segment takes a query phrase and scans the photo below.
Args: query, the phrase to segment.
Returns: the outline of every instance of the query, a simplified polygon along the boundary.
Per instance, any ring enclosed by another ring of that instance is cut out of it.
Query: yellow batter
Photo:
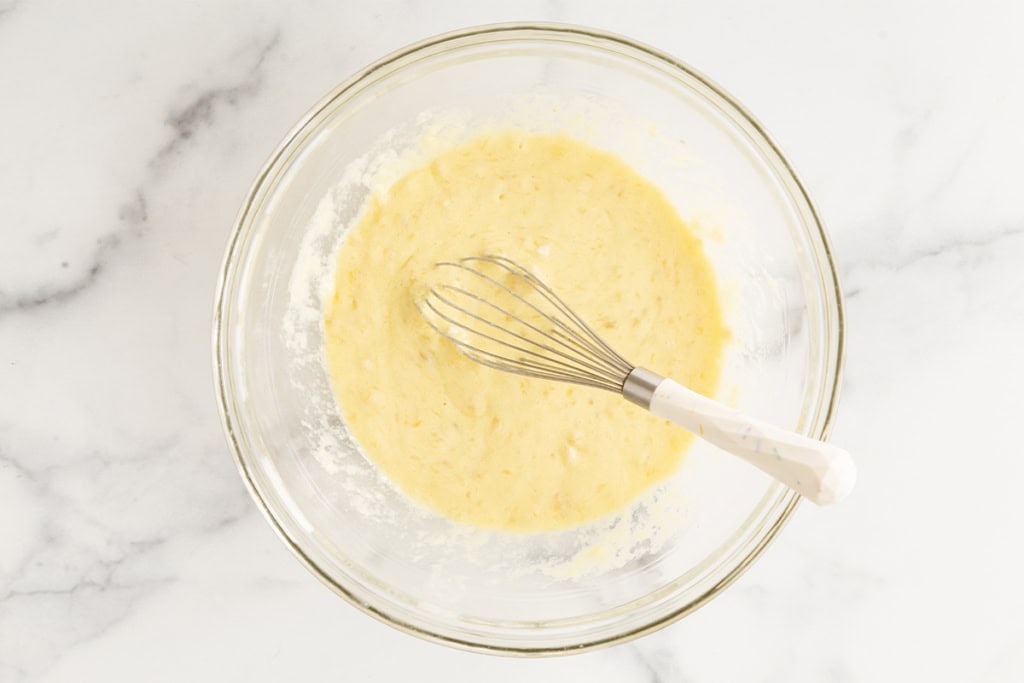
[[[550,530],[586,522],[628,504],[647,487],[675,471],[692,436],[611,393],[507,374],[469,362],[422,320],[413,298],[435,262],[485,253],[506,254],[540,276],[626,358],[710,395],[717,382],[726,332],[720,311],[713,274],[700,244],[658,189],[615,157],[568,137],[509,132],[482,137],[453,149],[397,181],[384,196],[374,197],[339,251],[334,295],[326,310],[326,356],[335,391],[349,428],[375,463],[410,497],[457,521],[482,527],[522,531]]]

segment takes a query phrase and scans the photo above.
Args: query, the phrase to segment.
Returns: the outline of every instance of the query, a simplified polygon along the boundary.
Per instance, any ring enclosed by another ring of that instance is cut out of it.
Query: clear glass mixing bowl
[[[328,269],[339,240],[374,184],[359,175],[377,157],[403,153],[426,127],[456,118],[466,126],[501,123],[542,131],[563,131],[615,152],[658,185],[702,235],[716,270],[732,336],[718,398],[754,415],[816,437],[826,437],[837,403],[843,348],[843,321],[839,286],[824,229],[801,183],[776,146],[744,108],[708,79],[670,56],[623,38],[588,29],[557,25],[499,25],[460,31],[425,41],[380,60],[333,91],[294,128],[261,172],[242,208],[229,244],[215,308],[215,370],[224,426],[242,476],[269,521],[300,560],[322,581],[363,611],[406,631],[454,646],[493,652],[536,655],[566,653],[625,640],[664,626],[694,610],[733,582],[775,536],[796,507],[799,497],[747,465],[698,441],[677,474],[621,513],[576,529],[540,534],[512,534],[463,528],[409,502],[376,472],[350,437],[335,403],[322,358],[320,307],[330,278]],[[333,226],[333,233],[312,234],[312,224]]]

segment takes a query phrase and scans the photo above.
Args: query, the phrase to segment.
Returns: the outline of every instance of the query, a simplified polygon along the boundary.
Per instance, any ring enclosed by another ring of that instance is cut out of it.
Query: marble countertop
[[[344,2],[60,3],[47,0],[0,0],[0,605],[0,681],[157,681],[400,680],[493,681],[1024,681],[1024,460],[1019,429],[1024,398],[1024,87],[1024,4],[984,0],[952,8],[927,2],[629,3],[629,13],[603,2],[525,0],[515,3]],[[673,53],[716,79],[757,114],[797,166],[829,224],[847,295],[849,344],[842,404],[834,436],[859,458],[859,488],[845,504],[828,510],[804,506],[765,555],[727,592],[674,626],[630,644],[558,660],[513,660],[464,653],[419,641],[380,624],[337,599],[288,554],[244,490],[222,435],[212,388],[209,333],[213,292],[225,241],[241,200],[260,165],[295,120],[336,83],[389,50],[451,28],[514,19],[568,21],[614,30]]]

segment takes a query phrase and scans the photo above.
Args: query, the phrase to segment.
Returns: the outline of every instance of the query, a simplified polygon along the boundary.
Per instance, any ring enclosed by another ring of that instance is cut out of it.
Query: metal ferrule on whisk
[[[665,378],[653,372],[640,367],[635,367],[627,376],[622,387],[622,394],[624,398],[644,408],[649,409],[657,387]]]

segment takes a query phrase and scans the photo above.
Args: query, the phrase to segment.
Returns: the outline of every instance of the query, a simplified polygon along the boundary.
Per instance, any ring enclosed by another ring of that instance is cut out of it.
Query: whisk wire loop
[[[433,329],[452,342],[467,357],[488,367],[529,376],[584,385],[619,392],[633,367],[607,344],[545,284],[516,262],[503,256],[485,255],[437,263],[437,268],[454,268],[473,277],[469,285],[444,283],[431,287],[425,299],[418,303],[424,318]],[[510,287],[484,270],[498,268],[498,276],[511,277],[514,283]],[[484,285],[491,291],[490,297],[472,290],[473,285]],[[515,283],[525,285],[523,294],[513,290]],[[514,309],[523,307],[526,315],[517,315]]]

